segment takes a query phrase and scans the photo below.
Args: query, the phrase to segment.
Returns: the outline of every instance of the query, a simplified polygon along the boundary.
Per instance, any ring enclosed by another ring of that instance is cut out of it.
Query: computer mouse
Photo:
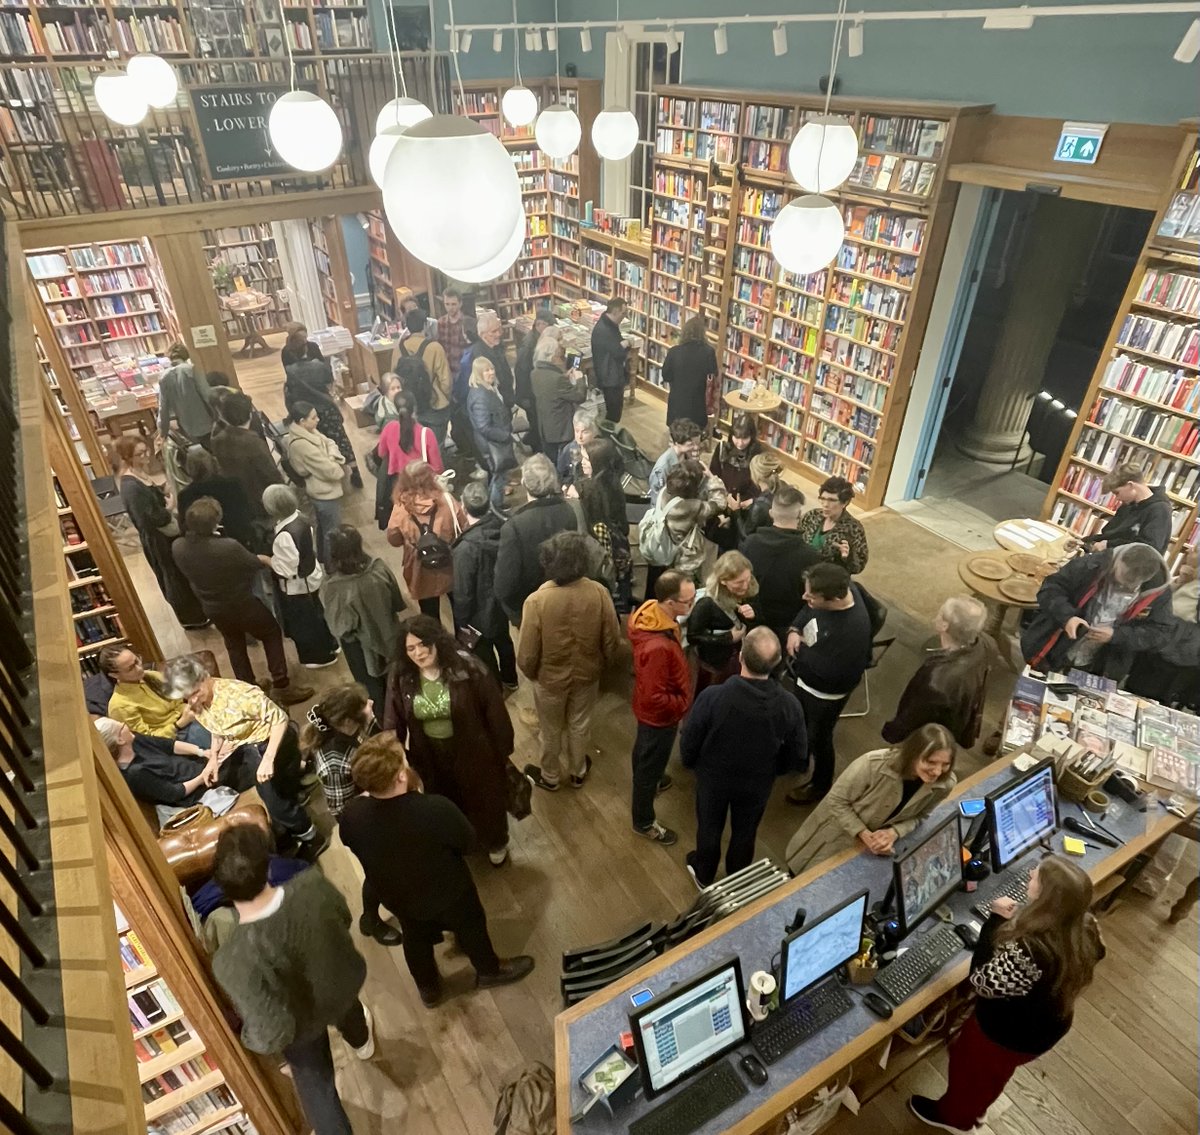
[[[755,1054],[750,1053],[743,1056],[739,1063],[742,1070],[750,1081],[757,1086],[761,1086],[767,1083],[768,1075],[766,1068]]]
[[[977,923],[973,923],[955,924],[954,930],[968,949],[974,950],[978,944],[979,940],[979,928]]]
[[[868,991],[863,994],[863,1003],[866,1008],[877,1016],[883,1019],[889,1019],[893,1014],[893,1007],[880,995],[872,991]]]

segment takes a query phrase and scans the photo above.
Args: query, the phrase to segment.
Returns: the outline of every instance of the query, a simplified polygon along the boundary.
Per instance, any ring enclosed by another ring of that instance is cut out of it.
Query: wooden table
[[[863,886],[869,886],[872,899],[881,898],[891,879],[891,861],[850,850],[829,859],[559,1015],[555,1018],[557,1131],[562,1135],[617,1135],[649,1107],[640,1097],[610,1120],[594,1107],[582,1124],[572,1124],[571,1117],[584,1098],[576,1078],[616,1040],[617,1022],[628,1019],[630,992],[644,986],[659,994],[730,953],[739,953],[745,977],[758,968],[770,968],[771,956],[759,956],[747,947],[754,938],[771,941],[776,952],[784,934],[784,923],[803,905],[811,921]],[[904,1024],[957,989],[967,978],[970,958],[965,949],[883,1021],[873,1017],[856,1002],[854,1021],[862,1026],[850,1042],[826,1055],[818,1034],[769,1068],[768,1084],[750,1088],[747,1096],[701,1129],[699,1135],[758,1135],[799,1104],[849,1070],[851,1086],[864,1103],[945,1040],[944,1036],[917,1046],[894,1047],[886,1071],[880,1072],[878,1061],[882,1048]],[[1108,893],[1106,887],[1126,866],[1186,821],[1166,812],[1151,795],[1151,810],[1143,814],[1117,800],[1105,823],[1127,841],[1117,849],[1098,845],[1078,861],[1097,885],[1097,901]],[[1013,752],[961,782],[950,798],[933,811],[925,830],[957,808],[959,798],[998,790],[1009,778]],[[947,902],[961,922],[973,898],[959,891]],[[1080,806],[1062,801],[1062,817],[1080,815]],[[1017,871],[1032,866],[1033,853],[1018,862]],[[1061,847],[1061,833],[1052,837],[1055,848]]]
[[[746,399],[739,389],[726,392],[723,397],[724,403],[733,410],[755,415],[772,413],[782,405],[783,400],[781,396],[762,387],[758,387],[751,399]]]
[[[228,310],[238,319],[245,337],[241,348],[235,353],[241,356],[255,357],[259,352],[266,353],[272,350],[253,321],[253,317],[266,311],[271,307],[273,300],[269,297],[265,297],[260,301],[252,304],[235,306],[227,303]]]
[[[1011,645],[1005,637],[1003,628],[1010,609],[1031,610],[1037,607],[1036,600],[1027,603],[1015,600],[1000,591],[999,584],[1004,581],[987,579],[970,570],[969,564],[974,558],[986,553],[974,552],[962,558],[958,565],[958,574],[963,583],[975,596],[983,601],[989,612],[984,630],[995,642],[1002,658],[1018,673],[1022,667],[1022,662],[1013,656]]]
[[[1046,521],[1026,518],[1003,521],[996,525],[993,535],[998,545],[1007,551],[1027,553],[1049,561],[1058,561],[1068,556],[1067,544],[1079,539],[1067,529]]]

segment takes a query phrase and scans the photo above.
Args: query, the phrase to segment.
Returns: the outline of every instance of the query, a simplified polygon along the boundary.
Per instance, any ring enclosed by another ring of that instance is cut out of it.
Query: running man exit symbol
[[[1063,126],[1054,156],[1055,161],[1080,164],[1095,164],[1107,129],[1107,124],[1068,122]]]

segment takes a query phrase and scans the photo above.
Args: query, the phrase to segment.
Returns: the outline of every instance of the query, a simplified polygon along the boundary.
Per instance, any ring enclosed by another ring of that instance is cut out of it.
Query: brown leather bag
[[[184,810],[174,816],[162,826],[158,838],[159,846],[178,881],[184,886],[207,880],[212,874],[217,842],[222,832],[239,823],[257,823],[269,831],[270,825],[265,809],[258,803],[238,803],[230,811],[217,818],[206,805],[197,805]]]

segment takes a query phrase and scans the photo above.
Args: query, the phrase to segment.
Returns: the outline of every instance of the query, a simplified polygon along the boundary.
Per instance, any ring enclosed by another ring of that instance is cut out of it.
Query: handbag
[[[257,823],[267,831],[271,827],[264,807],[257,803],[246,803],[236,806],[222,816],[215,817],[211,809],[204,805],[197,805],[186,809],[172,817],[160,829],[158,842],[170,868],[181,885],[188,885],[211,878],[215,857],[217,842],[222,832],[238,823]]]
[[[516,820],[520,821],[531,814],[532,785],[528,778],[510,762],[506,762],[506,810]]]

